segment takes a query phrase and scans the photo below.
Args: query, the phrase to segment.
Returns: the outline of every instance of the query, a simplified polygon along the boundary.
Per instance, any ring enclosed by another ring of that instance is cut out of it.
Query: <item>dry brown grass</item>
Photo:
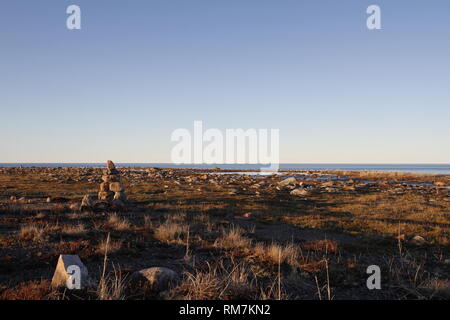
[[[299,215],[287,213],[281,214],[283,221],[290,222],[305,227],[355,234],[380,235],[394,237],[398,235],[399,230],[409,239],[417,235],[424,237],[426,241],[446,245],[450,236],[450,222],[449,217],[450,203],[442,201],[436,203],[428,201],[427,197],[411,192],[393,196],[389,194],[379,192],[374,194],[346,195],[323,195],[323,201],[332,204],[325,209],[313,211],[307,214]]]
[[[45,230],[43,227],[33,224],[28,224],[30,225],[22,225],[21,227],[18,235],[20,239],[25,240],[29,240],[37,242],[44,240]]]
[[[223,231],[223,236],[217,239],[214,245],[218,247],[226,249],[241,248],[249,248],[251,245],[251,240],[244,236],[245,231],[241,228],[233,226],[229,229]]]
[[[117,252],[118,251],[121,249],[123,241],[121,240],[112,240],[108,242],[107,240],[103,240],[98,244],[96,252],[103,255],[107,252],[108,254]]]
[[[417,288],[417,292],[423,296],[418,298],[424,297],[428,299],[443,299],[450,300],[450,280],[446,279],[432,279],[427,281],[422,284]]]
[[[125,300],[126,298],[125,292],[126,286],[126,278],[122,276],[122,271],[114,269],[112,272],[106,275],[101,277],[97,290],[97,295],[99,300]],[[109,247],[108,250],[109,253]]]
[[[248,265],[237,263],[233,261],[227,264],[222,260],[213,265],[207,264],[206,270],[198,270],[194,273],[186,272],[184,281],[177,287],[171,291],[172,297],[180,298],[188,300],[233,299],[256,299],[258,292],[255,277]]]
[[[86,231],[85,225],[81,223],[74,225],[66,225],[62,226],[61,231],[63,234],[70,235],[81,235],[85,233]]]
[[[299,253],[299,248],[292,244],[282,245],[276,244],[272,244],[266,247],[265,254],[265,258],[272,263],[276,264],[281,262],[281,264],[286,263],[293,266],[298,265]]]
[[[183,235],[187,232],[188,228],[188,226],[169,220],[168,220],[155,229],[155,236],[158,240],[168,242],[181,240]]]
[[[91,266],[106,250],[106,242],[95,239],[107,231],[116,239],[107,245],[113,261],[133,269],[159,262],[175,270],[188,270],[183,282],[169,297],[189,299],[313,299],[317,298],[360,299],[415,299],[438,298],[448,285],[441,279],[448,278],[447,255],[450,236],[450,204],[448,190],[429,187],[418,188],[394,183],[371,184],[366,188],[359,181],[335,183],[336,192],[321,192],[321,182],[310,180],[303,182],[320,191],[311,193],[307,200],[290,197],[288,192],[277,190],[273,187],[280,178],[265,178],[265,187],[260,187],[261,196],[257,198],[249,187],[257,182],[255,178],[234,178],[230,181],[223,177],[218,188],[207,180],[189,185],[175,183],[182,180],[176,174],[130,184],[130,215],[105,215],[100,209],[98,213],[73,213],[67,206],[74,201],[80,201],[83,195],[97,188],[97,182],[75,183],[45,182],[47,175],[33,177],[34,173],[27,175],[0,175],[0,194],[25,196],[31,203],[19,202],[8,212],[8,198],[0,198],[0,215],[4,216],[5,228],[0,237],[0,247],[6,254],[0,254],[0,264],[6,266],[0,290],[14,298],[22,275],[27,274],[29,266],[47,266],[47,262],[59,253],[76,254]],[[98,292],[90,292],[88,297],[94,299],[123,299],[123,290],[112,272],[105,280]],[[367,264],[379,264],[385,274],[383,282],[386,289],[376,293],[365,291],[366,270]],[[64,204],[45,203],[46,195],[71,199]],[[414,235],[424,236],[426,243],[420,246],[409,243]],[[373,179],[407,180],[402,176],[386,175],[378,177],[372,174]],[[439,282],[427,283],[428,275],[439,275]],[[233,197],[227,193],[231,187],[243,191]],[[302,230],[294,230],[295,225],[319,230],[306,230],[304,239]],[[281,234],[285,229],[287,223],[295,236]],[[400,254],[394,238],[402,234]],[[322,241],[325,233],[339,242]],[[251,219],[242,219],[242,213],[253,212]],[[31,296],[23,284],[23,291],[17,296]],[[206,262],[223,260],[227,262],[215,263],[208,268]],[[102,172],[98,170],[91,178],[100,179]],[[80,234],[76,237],[61,237],[60,234]],[[42,190],[45,195],[31,194],[36,189]],[[49,265],[45,272],[50,275],[54,268]],[[37,269],[35,279],[39,279],[43,275]],[[163,224],[158,223],[162,216],[167,218]],[[187,232],[189,223],[193,224],[188,237]],[[26,264],[20,262],[31,253]],[[9,230],[18,231],[12,238]],[[256,226],[252,233],[249,228],[252,224]],[[187,245],[183,251],[178,244]],[[285,244],[295,239],[295,244]]]
[[[333,174],[341,176],[346,176],[352,178],[356,178],[372,180],[393,180],[416,181],[418,180],[423,181],[434,182],[441,181],[445,181],[449,182],[449,175],[443,175],[422,173],[400,172],[392,171],[392,172],[372,170],[362,171],[353,171],[331,170],[323,171],[321,173]]]
[[[153,223],[150,216],[146,215],[143,217],[144,221],[144,228],[147,229],[152,229],[153,227]]]
[[[41,281],[31,281],[22,283],[15,287],[9,288],[3,291],[0,295],[0,300],[47,300],[51,291],[50,281],[46,280]]]
[[[195,221],[202,224],[206,227],[206,231],[208,232],[212,232],[215,229],[216,225],[214,222],[208,214],[203,213],[195,216]]]
[[[114,214],[110,214],[108,219],[105,225],[117,231],[127,231],[131,229],[131,225],[129,221],[127,219],[119,217],[117,213],[112,213]]]

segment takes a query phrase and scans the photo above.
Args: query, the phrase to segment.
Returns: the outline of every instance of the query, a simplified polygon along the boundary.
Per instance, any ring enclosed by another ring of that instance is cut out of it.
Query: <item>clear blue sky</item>
[[[281,162],[362,163],[450,163],[450,1],[362,0],[135,0],[131,1],[107,0],[1,0],[0,6],[0,162],[103,162],[107,159],[123,162],[170,162],[170,133],[177,128],[192,128],[194,120],[202,120],[207,128],[280,128]],[[366,8],[373,3],[381,6],[383,30],[369,31],[366,27]],[[66,7],[71,4],[80,5],[82,12],[82,31],[66,30]]]

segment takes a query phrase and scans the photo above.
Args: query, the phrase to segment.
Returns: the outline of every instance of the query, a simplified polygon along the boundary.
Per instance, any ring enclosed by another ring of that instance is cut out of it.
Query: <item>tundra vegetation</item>
[[[193,170],[146,168],[119,168],[128,196],[126,206],[108,207],[97,200],[98,186],[102,182],[103,170],[99,168],[0,168],[0,299],[324,299],[450,299],[450,175],[421,175],[375,172],[284,172],[280,175],[258,176],[238,174],[224,174],[218,170]],[[52,288],[50,284],[60,254],[78,255],[96,281],[96,286],[74,291]],[[147,290],[131,281],[136,271],[152,267],[168,268],[179,275],[179,279],[163,290]],[[368,290],[366,268],[377,264],[381,269],[381,290]],[[80,202],[90,203],[89,193],[94,198],[92,208],[81,207]]]

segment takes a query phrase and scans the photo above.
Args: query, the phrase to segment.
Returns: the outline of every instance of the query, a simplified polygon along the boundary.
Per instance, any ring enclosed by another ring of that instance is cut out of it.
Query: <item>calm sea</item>
[[[450,174],[450,164],[280,164],[280,170],[339,170],[360,171],[365,170],[388,171],[439,174]],[[261,165],[247,164],[230,164],[208,165],[200,165],[196,164],[186,165],[176,165],[168,163],[116,163],[120,167],[150,167],[173,168],[188,168],[205,169],[218,168],[228,170],[260,170]],[[105,167],[105,163],[17,163],[0,163],[0,167],[17,167],[19,166],[30,167]]]

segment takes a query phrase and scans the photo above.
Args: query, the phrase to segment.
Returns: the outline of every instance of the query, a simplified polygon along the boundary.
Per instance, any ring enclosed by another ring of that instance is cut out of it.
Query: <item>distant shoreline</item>
[[[307,163],[299,164],[285,163],[280,165],[280,171],[369,171],[395,172],[433,174],[450,174],[450,164],[331,164],[321,164]],[[165,168],[188,169],[213,169],[217,168],[223,170],[260,170],[263,165],[255,164],[215,164],[211,165],[201,164],[195,164],[177,165],[169,163],[117,163],[117,167],[138,167],[143,168],[156,167]],[[89,167],[94,168],[105,167],[105,163],[0,163],[0,167],[80,167],[78,168]]]

